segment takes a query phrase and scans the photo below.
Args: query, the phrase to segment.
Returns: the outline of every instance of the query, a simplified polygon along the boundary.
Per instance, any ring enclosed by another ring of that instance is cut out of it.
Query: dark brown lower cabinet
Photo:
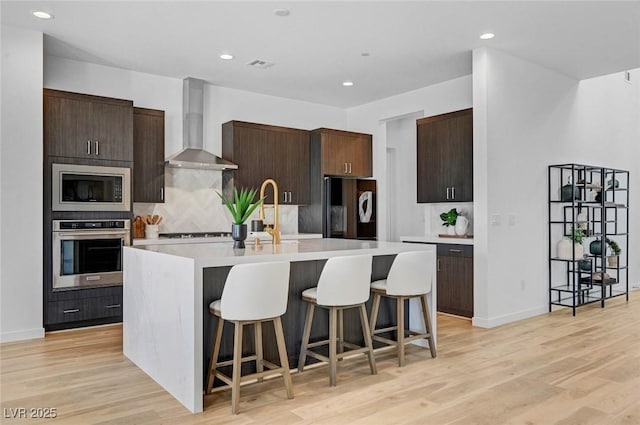
[[[122,294],[109,296],[90,298],[82,298],[67,300],[49,302],[47,305],[47,323],[56,324],[107,318],[111,317],[122,318]]]
[[[437,310],[441,312],[472,318],[473,316],[473,246],[452,244],[437,244]]]

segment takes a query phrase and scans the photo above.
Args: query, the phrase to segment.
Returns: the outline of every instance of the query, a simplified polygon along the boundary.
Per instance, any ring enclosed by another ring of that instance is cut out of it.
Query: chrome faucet
[[[265,195],[265,190],[268,184],[270,184],[273,186],[274,202],[274,222],[273,227],[266,230],[272,237],[272,244],[280,244],[281,240],[281,236],[279,228],[279,221],[278,206],[279,192],[277,184],[274,179],[266,179],[262,184],[260,190],[260,199],[264,199]],[[264,221],[265,217],[264,204],[264,200],[260,207],[259,219]]]

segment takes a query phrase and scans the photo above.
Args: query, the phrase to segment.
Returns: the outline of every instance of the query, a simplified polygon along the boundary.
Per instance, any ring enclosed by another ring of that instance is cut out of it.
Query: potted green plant
[[[618,260],[621,250],[619,246],[616,241],[612,240],[613,239],[605,238],[606,242],[609,248],[610,248],[613,255],[609,255],[607,258],[607,262],[609,267],[617,267],[618,265]]]
[[[230,212],[233,220],[232,229],[232,237],[234,240],[234,248],[245,248],[244,240],[247,238],[247,227],[244,223],[261,204],[264,199],[259,199],[254,202],[257,192],[255,189],[241,188],[239,192],[236,187],[233,193],[233,197],[229,198],[219,192],[216,192]]]
[[[443,226],[447,227],[447,234],[451,235],[455,234],[455,229],[454,227],[456,223],[457,218],[460,214],[457,211],[455,207],[450,210],[442,213],[440,217],[443,222]]]

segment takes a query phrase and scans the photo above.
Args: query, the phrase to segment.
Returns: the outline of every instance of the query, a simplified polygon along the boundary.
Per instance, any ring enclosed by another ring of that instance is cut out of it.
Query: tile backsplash
[[[222,190],[222,172],[209,170],[170,168],[165,168],[165,203],[133,203],[134,216],[140,215],[155,214],[163,217],[159,231],[162,233],[230,231],[232,222],[230,213],[222,203],[216,192]],[[280,229],[283,234],[298,233],[298,207],[289,205],[279,205],[280,219]],[[273,209],[267,205],[265,209],[265,221],[270,224],[273,220]],[[257,210],[247,222],[248,226],[251,219],[259,217]]]

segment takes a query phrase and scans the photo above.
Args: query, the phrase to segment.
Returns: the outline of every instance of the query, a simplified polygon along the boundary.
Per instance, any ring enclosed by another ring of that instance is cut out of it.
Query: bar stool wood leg
[[[369,349],[367,353],[371,372],[373,374],[377,374],[377,369],[374,356],[371,332],[368,321],[365,305],[363,304],[359,306],[360,313],[360,317],[363,334],[366,345]]]
[[[343,353],[344,351],[344,328],[343,324],[344,310],[340,308],[337,312],[338,316],[338,346],[337,344],[338,353]],[[343,360],[341,356],[338,360],[339,361]]]
[[[404,339],[405,335],[404,312],[404,297],[397,297],[397,354],[400,367],[404,366],[405,360],[405,350]]]
[[[298,371],[301,372],[303,371],[306,360],[307,354],[307,347],[309,342],[315,306],[313,303],[308,303],[303,334],[300,355],[298,363]]]
[[[209,373],[207,381],[207,388],[206,392],[207,394],[211,393],[215,377],[215,373],[217,360],[219,353],[224,323],[223,319],[217,317],[217,322],[216,329],[214,332],[214,342],[209,368]]]
[[[375,331],[375,327],[377,323],[377,316],[378,316],[381,297],[381,295],[377,293],[374,293],[374,297],[372,305],[372,310],[371,314],[370,327],[372,333]]]
[[[336,345],[337,333],[337,308],[331,306],[329,314],[329,357],[330,379],[330,386],[336,386],[337,358],[337,349]]]
[[[290,375],[288,358],[286,350],[285,341],[281,318],[278,317],[273,320],[276,337],[277,344],[281,367],[284,370],[282,371],[287,397],[290,399],[294,398],[292,380]]]
[[[243,324],[235,320],[234,341],[233,369],[232,376],[232,413],[237,415],[239,406],[240,390],[241,373],[242,355]]]
[[[424,317],[426,333],[428,334],[427,340],[428,340],[430,350],[432,358],[434,358],[437,356],[437,352],[433,337],[430,317],[428,305],[426,295],[420,297]]]
[[[264,371],[263,352],[262,329],[262,322],[259,321],[254,324],[255,341],[256,363],[256,371],[259,373]],[[263,378],[259,377],[257,382],[263,382]]]

